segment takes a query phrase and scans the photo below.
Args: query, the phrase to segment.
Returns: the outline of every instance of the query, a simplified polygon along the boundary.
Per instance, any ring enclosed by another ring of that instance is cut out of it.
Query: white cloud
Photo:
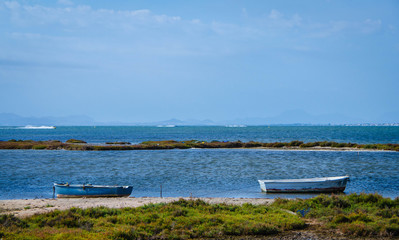
[[[11,37],[15,39],[19,39],[26,40],[24,39],[33,40],[41,39],[43,36],[41,34],[35,33],[26,33],[14,32],[10,34]]]
[[[191,23],[196,24],[201,24],[201,20],[197,19],[193,19],[192,21],[191,19]]]
[[[59,24],[72,27],[76,26],[79,27],[100,26],[120,29],[121,28],[129,29],[128,25],[143,24],[165,24],[177,22],[182,19],[178,16],[157,15],[146,9],[134,10],[117,11],[106,9],[94,9],[89,6],[83,5],[53,8],[37,5],[22,5],[16,2],[5,2],[4,4],[8,10],[12,13],[14,23],[26,26],[43,25],[50,25]],[[62,0],[63,6],[70,1]]]
[[[382,21],[381,20],[377,20],[367,19],[361,24],[362,32],[368,34],[368,33],[372,33],[380,29],[381,25],[382,25]]]
[[[248,26],[242,26],[234,24],[229,24],[218,22],[212,22],[211,26],[210,27],[214,33],[216,33],[219,35],[224,36],[228,36],[232,38],[238,39],[239,38],[243,39],[252,38],[256,38],[264,34],[263,33],[263,32],[257,28],[255,28]]]
[[[243,8],[242,11],[242,16],[247,17],[248,17],[248,13],[246,8]]]
[[[381,29],[382,21],[378,20],[367,19],[363,21],[331,21],[327,23],[309,24],[309,36],[317,38],[325,38],[333,36],[340,34],[372,34]]]
[[[58,0],[58,4],[65,5],[69,6],[74,4],[72,1],[68,0]]]
[[[295,14],[291,17],[286,17],[280,12],[278,10],[272,9],[270,13],[268,14],[266,23],[268,27],[273,28],[291,28],[300,26],[302,22],[302,18],[297,14]]]
[[[247,15],[244,21],[226,22],[215,21],[208,23],[198,19],[185,20],[178,16],[171,16],[163,14],[155,14],[148,9],[128,10],[97,9],[84,5],[50,7],[38,5],[25,5],[14,2],[4,2],[4,4],[0,1],[0,5],[7,9],[10,13],[10,26],[11,37],[20,40],[25,39],[35,46],[39,46],[40,39],[48,46],[60,48],[64,47],[79,52],[104,52],[138,54],[197,55],[210,54],[234,54],[265,49],[289,49],[302,52],[314,51],[313,43],[311,38],[324,38],[339,34],[370,34],[381,28],[382,22],[378,20],[368,19],[359,22],[343,21],[336,21],[316,23],[309,20],[305,20],[298,14],[289,15],[274,9],[261,17],[257,18],[249,15],[245,8],[241,10]],[[18,26],[29,27],[19,29]],[[29,33],[22,33],[28,29]],[[35,34],[41,32],[46,35]]]
[[[10,1],[6,1],[5,3],[4,1],[4,5],[8,8],[11,9],[11,10],[20,8],[21,5],[17,2],[13,1],[12,2]]]
[[[171,23],[176,22],[181,20],[181,18],[179,17],[173,16],[175,17],[170,17],[166,15],[156,15],[158,16],[154,16],[154,18],[157,22],[162,23]]]
[[[282,18],[283,15],[278,11],[274,9],[273,8],[268,16],[270,19],[278,19]]]

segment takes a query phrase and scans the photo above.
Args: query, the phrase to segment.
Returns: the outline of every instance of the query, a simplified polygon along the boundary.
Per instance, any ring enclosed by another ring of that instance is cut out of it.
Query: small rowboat
[[[54,183],[53,189],[55,194],[59,198],[79,198],[84,197],[88,198],[99,197],[127,197],[131,194],[133,187],[131,186],[114,186],[94,185],[88,184],[78,185],[62,184]]]
[[[341,176],[337,177],[326,177],[318,178],[296,179],[291,179],[269,180],[258,180],[262,191],[269,193],[318,193],[339,192],[343,192],[349,179],[349,176]]]

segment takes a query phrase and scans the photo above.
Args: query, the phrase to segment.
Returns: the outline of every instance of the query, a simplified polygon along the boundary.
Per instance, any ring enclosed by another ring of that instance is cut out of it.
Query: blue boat
[[[54,183],[53,189],[55,194],[56,194],[57,198],[80,198],[84,197],[88,198],[101,197],[127,197],[131,194],[133,187],[131,186],[110,186],[85,184],[81,185],[63,184]]]

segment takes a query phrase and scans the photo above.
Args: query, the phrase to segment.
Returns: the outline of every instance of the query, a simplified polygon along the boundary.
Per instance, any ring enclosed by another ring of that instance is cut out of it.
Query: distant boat
[[[225,127],[234,128],[244,128],[248,126],[244,125],[225,125]]]
[[[28,125],[24,127],[19,127],[22,129],[56,129],[56,127],[54,126],[36,126]]]
[[[176,125],[172,125],[171,124],[167,125],[157,125],[157,127],[166,128],[171,128],[176,127]]]
[[[54,192],[58,198],[79,198],[84,197],[88,198],[99,197],[127,197],[131,194],[133,187],[131,186],[114,186],[94,185],[88,184],[78,185],[62,184],[54,183],[54,189],[53,187]]]
[[[337,177],[328,177],[316,178],[294,179],[266,180],[258,180],[262,191],[269,193],[316,193],[339,192],[343,192],[349,179],[349,176],[339,176]]]

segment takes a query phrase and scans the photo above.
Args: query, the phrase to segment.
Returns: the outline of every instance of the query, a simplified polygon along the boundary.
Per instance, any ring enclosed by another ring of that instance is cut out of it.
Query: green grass
[[[380,195],[376,194],[352,194],[348,195],[334,195],[330,196],[324,195],[320,195],[314,198],[305,200],[301,199],[294,200],[278,199],[271,205],[275,207],[287,209],[291,211],[306,213],[305,218],[315,219],[323,223],[323,228],[328,229],[336,229],[348,236],[363,237],[374,237],[381,236],[386,237],[399,236],[399,198],[394,199],[384,198]]]
[[[269,206],[245,204],[241,206],[237,206],[222,204],[208,204],[200,200],[185,200],[181,200],[168,204],[152,204],[136,208],[111,209],[102,207],[85,209],[73,208],[66,211],[55,211],[45,214],[36,215],[25,219],[19,219],[11,215],[0,215],[0,237],[7,239],[125,239],[147,239],[152,238],[161,239],[224,238],[234,236],[262,236],[274,234],[289,230],[306,228],[306,224],[299,216],[288,213],[278,208]]]
[[[81,140],[74,139],[70,139],[65,142],[67,143],[87,143],[85,141]]]

